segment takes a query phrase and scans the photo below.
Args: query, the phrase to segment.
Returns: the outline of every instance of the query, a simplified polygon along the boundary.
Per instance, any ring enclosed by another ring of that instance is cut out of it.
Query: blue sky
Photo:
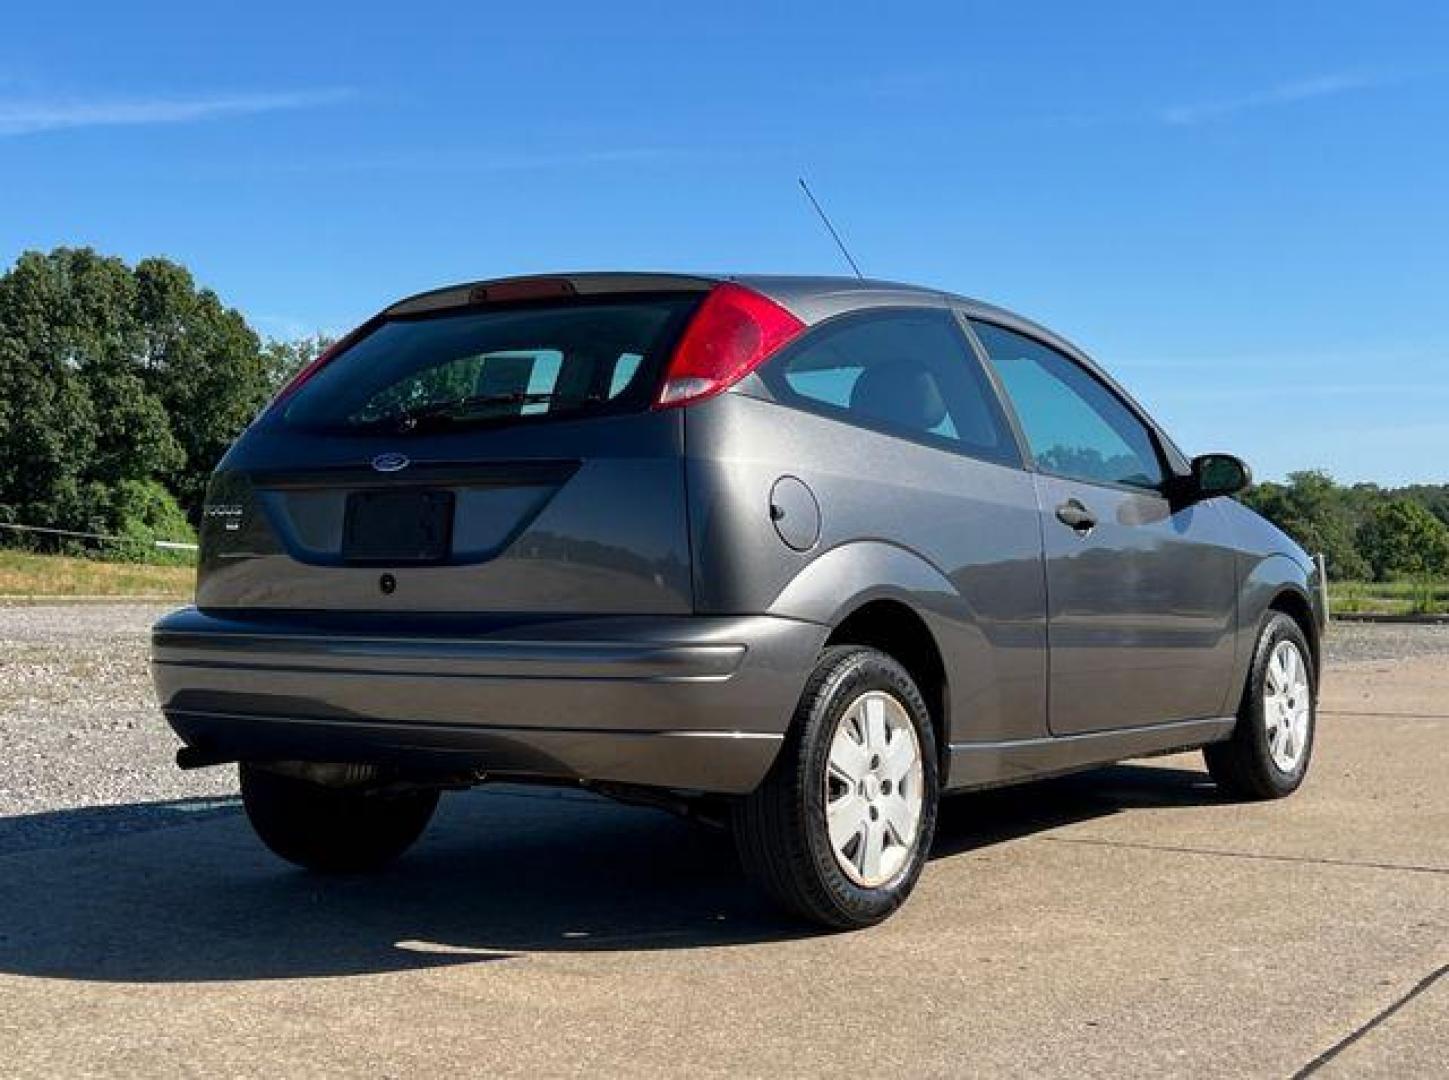
[[[132,259],[155,253],[179,259],[271,336],[344,330],[396,296],[449,281],[547,269],[613,267],[838,272],[841,261],[794,185],[807,174],[868,274],[942,286],[1019,309],[1074,339],[1124,380],[1190,451],[1240,451],[1263,477],[1319,466],[1346,480],[1449,481],[1449,5],[1438,3],[819,4],[813,8],[724,4],[148,3],[22,4],[0,38],[0,262],[26,249],[84,243]]]

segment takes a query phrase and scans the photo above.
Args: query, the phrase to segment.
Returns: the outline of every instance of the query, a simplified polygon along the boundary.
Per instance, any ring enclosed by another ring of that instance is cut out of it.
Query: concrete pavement
[[[429,836],[394,870],[373,880],[322,881],[281,866],[258,847],[234,807],[203,802],[78,810],[10,820],[0,832],[0,1075],[557,1075],[864,1075],[1291,1076],[1308,1066],[1326,1075],[1445,1076],[1449,1066],[1449,909],[1449,657],[1341,665],[1330,673],[1312,776],[1296,798],[1270,805],[1221,802],[1193,754],[948,802],[934,859],[910,904],[886,926],[850,936],[815,936],[779,921],[739,879],[725,840],[664,816],[558,791],[498,788],[448,798]]]

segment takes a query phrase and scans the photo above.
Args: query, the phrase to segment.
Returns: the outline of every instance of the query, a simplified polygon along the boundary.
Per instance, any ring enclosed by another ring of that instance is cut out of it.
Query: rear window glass
[[[699,299],[694,294],[484,310],[388,320],[321,369],[285,405],[282,416],[287,424],[311,430],[403,433],[647,408],[653,399],[659,368]]]

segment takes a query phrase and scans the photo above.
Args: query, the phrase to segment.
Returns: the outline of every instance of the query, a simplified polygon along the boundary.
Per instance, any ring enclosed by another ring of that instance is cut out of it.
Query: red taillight
[[[769,298],[736,284],[724,283],[714,287],[694,314],[668,365],[656,407],[668,407],[686,404],[717,394],[737,382],[804,329],[804,323]]]

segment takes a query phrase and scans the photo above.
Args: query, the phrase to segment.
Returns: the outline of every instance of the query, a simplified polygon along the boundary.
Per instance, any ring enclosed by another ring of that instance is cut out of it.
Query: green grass
[[[184,600],[192,594],[195,578],[195,567],[180,565],[157,565],[133,562],[116,562],[0,549],[0,597],[131,596],[153,596]]]
[[[1334,613],[1415,614],[1438,614],[1449,613],[1449,580],[1423,582],[1411,581],[1377,582],[1331,582],[1329,586],[1329,610]]]

